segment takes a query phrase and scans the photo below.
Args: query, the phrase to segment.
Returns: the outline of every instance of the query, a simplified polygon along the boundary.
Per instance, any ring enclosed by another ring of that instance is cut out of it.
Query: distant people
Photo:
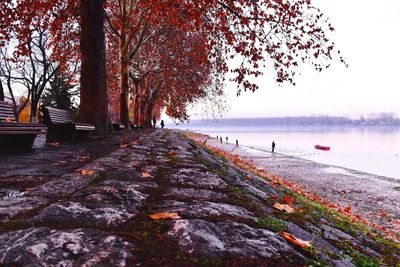
[[[272,153],[274,153],[275,147],[276,145],[274,141],[272,143]]]
[[[222,145],[222,137],[220,137],[220,142]]]
[[[162,119],[160,123],[162,129],[163,129],[165,125],[164,126],[164,121]]]
[[[154,115],[152,122],[153,120],[153,128],[156,128],[156,118]]]
[[[217,134],[217,139],[218,141],[219,137]]]
[[[236,147],[238,147],[239,146],[238,139],[236,139]]]
[[[226,137],[226,143],[228,143],[228,137]]]

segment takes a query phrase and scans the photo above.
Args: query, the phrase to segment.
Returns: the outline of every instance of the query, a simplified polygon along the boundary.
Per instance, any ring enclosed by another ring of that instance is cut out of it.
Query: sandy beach
[[[227,143],[221,143],[215,138],[207,138],[207,144],[222,150],[239,155],[243,159],[252,161],[255,166],[262,168],[269,173],[295,183],[301,187],[308,193],[313,193],[331,202],[343,207],[351,207],[351,211],[355,214],[358,214],[369,221],[384,228],[389,229],[400,236],[400,180],[370,174],[337,166],[322,164],[296,157],[268,151],[264,151],[244,146]]]

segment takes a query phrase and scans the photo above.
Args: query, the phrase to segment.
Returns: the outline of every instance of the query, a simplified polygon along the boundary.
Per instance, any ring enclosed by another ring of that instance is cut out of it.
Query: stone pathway
[[[367,263],[383,263],[390,265],[400,261],[400,252],[397,248],[379,243],[361,232],[346,232],[317,209],[303,203],[296,203],[296,213],[285,214],[272,208],[273,203],[279,201],[288,193],[274,187],[250,173],[238,169],[228,162],[204,150],[192,142],[169,130],[147,130],[134,134],[127,134],[121,147],[114,145],[120,136],[96,142],[100,149],[102,144],[107,148],[101,156],[87,158],[79,164],[73,163],[77,153],[68,145],[61,145],[45,155],[72,153],[62,169],[47,170],[50,175],[34,176],[39,172],[23,167],[25,162],[18,162],[19,170],[14,170],[8,165],[13,164],[10,156],[1,157],[0,194],[0,265],[37,266],[188,266],[204,265],[225,266],[298,266],[313,265],[352,266]],[[288,242],[278,233],[283,230],[301,239],[311,241],[314,246],[304,249]],[[149,215],[162,212],[176,212],[181,219],[152,220]],[[30,155],[24,155],[28,163],[41,153],[40,149]],[[42,158],[44,169],[53,160],[61,162],[58,158]]]

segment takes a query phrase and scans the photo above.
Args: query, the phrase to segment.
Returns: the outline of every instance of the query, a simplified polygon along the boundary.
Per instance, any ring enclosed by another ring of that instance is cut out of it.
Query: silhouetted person
[[[228,137],[226,137],[226,143],[228,143]]]
[[[272,143],[272,153],[274,153],[275,147],[276,145],[274,141]]]
[[[238,147],[239,146],[238,139],[236,139],[236,147]]]
[[[220,137],[220,142],[222,145],[222,137]]]
[[[160,124],[162,129],[163,129],[165,125],[164,126],[164,121],[162,119]]]
[[[154,115],[153,120],[153,127],[156,128],[156,118]]]

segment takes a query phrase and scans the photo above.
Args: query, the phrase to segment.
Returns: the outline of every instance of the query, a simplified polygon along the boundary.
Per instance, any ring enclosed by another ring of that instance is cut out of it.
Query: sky
[[[301,74],[296,79],[296,87],[288,84],[280,86],[274,82],[273,73],[266,73],[264,77],[257,80],[260,89],[254,93],[248,91],[237,98],[236,93],[236,88],[234,84],[226,84],[226,100],[230,108],[228,112],[223,114],[223,118],[272,117],[307,115],[328,115],[356,117],[372,113],[389,112],[394,112],[400,117],[400,21],[400,0],[383,0],[379,1],[369,0],[313,0],[314,5],[320,8],[324,14],[328,17],[336,30],[330,35],[349,64],[348,69],[337,60],[330,68],[320,73],[316,72],[310,65],[303,65],[299,70]],[[195,115],[192,119],[200,118],[203,116]]]

